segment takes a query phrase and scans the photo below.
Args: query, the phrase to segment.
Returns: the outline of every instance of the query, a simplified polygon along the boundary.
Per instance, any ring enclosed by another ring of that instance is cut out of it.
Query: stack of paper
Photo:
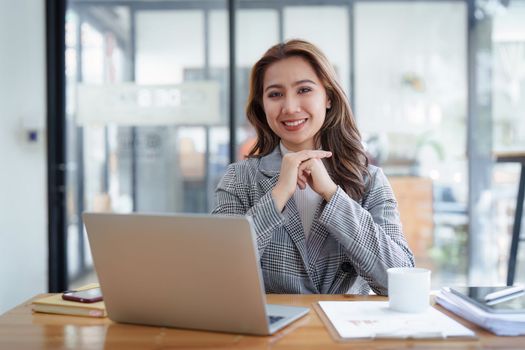
[[[525,335],[525,313],[494,313],[488,312],[467,301],[459,296],[453,293],[448,288],[444,288],[436,295],[436,301],[445,308],[469,321],[478,325],[492,332],[497,335],[510,336]]]

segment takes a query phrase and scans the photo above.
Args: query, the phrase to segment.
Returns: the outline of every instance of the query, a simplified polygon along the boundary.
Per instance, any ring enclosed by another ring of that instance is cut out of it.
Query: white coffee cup
[[[401,267],[399,268],[390,268],[387,270],[388,278],[388,285],[389,307],[393,310],[402,312],[413,313],[424,312],[429,306],[430,282],[431,271],[423,268],[407,267]]]

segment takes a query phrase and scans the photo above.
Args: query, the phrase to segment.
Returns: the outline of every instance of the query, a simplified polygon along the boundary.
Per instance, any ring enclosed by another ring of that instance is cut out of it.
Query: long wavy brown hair
[[[334,69],[324,54],[314,45],[306,41],[294,39],[272,46],[252,68],[250,80],[250,91],[246,108],[247,118],[256,130],[257,136],[257,142],[249,152],[248,157],[260,157],[269,154],[279,145],[280,139],[269,127],[263,105],[263,85],[265,73],[269,66],[278,61],[291,57],[299,56],[310,63],[322,83],[331,102],[331,107],[327,112],[323,126],[315,137],[315,143],[323,149],[333,152],[331,157],[324,160],[327,170],[335,183],[342,187],[349,196],[355,200],[361,200],[365,192],[368,162],[349,102],[338,80]]]

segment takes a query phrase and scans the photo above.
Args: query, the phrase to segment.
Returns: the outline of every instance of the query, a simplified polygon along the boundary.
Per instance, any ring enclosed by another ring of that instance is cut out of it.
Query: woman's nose
[[[282,111],[283,114],[291,114],[296,113],[300,111],[300,104],[298,99],[294,96],[289,95],[285,97],[283,106]]]

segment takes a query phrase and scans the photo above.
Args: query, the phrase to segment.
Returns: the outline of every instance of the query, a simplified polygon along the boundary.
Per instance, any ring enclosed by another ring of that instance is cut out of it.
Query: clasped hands
[[[337,186],[330,177],[322,161],[323,158],[328,158],[332,156],[331,152],[319,150],[305,150],[297,152],[290,152],[284,155],[283,157],[279,179],[276,185],[272,191],[272,196],[276,206],[281,213],[286,203],[293,195],[298,185],[300,189],[305,189],[307,184],[326,201],[328,202],[337,190]]]

